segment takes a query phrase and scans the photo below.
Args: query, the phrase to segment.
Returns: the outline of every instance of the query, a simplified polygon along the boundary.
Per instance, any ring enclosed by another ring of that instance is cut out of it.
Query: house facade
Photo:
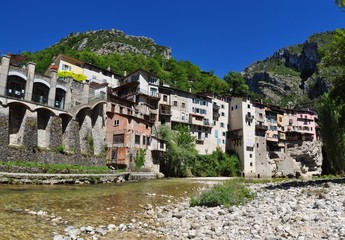
[[[145,162],[143,167],[155,171],[159,171],[159,161],[166,148],[164,141],[157,136],[159,125],[167,125],[173,129],[180,124],[186,125],[194,137],[197,151],[201,154],[209,154],[218,149],[225,152],[232,151],[236,152],[240,159],[242,177],[270,177],[277,172],[286,172],[287,166],[292,164],[291,149],[301,146],[306,142],[319,142],[319,131],[317,113],[308,109],[284,109],[274,106],[251,101],[250,99],[230,96],[218,97],[208,93],[195,94],[190,91],[183,91],[160,84],[160,79],[145,70],[139,69],[125,76],[114,75],[109,68],[105,70],[60,54],[45,74],[36,74],[34,62],[19,67],[11,64],[11,56],[2,56],[0,70],[0,121],[4,126],[1,131],[4,137],[0,145],[6,148],[6,157],[14,153],[7,146],[25,147],[37,153],[36,148],[51,151],[62,145],[65,152],[89,159],[91,164],[97,163],[105,156],[106,164],[134,170],[136,160],[140,154],[145,154]],[[34,141],[28,141],[28,136],[33,136]]]

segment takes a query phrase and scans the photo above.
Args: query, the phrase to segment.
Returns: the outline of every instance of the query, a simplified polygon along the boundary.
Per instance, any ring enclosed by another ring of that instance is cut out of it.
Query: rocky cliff
[[[261,94],[272,101],[272,103],[283,106],[289,105],[291,107],[309,102],[308,100],[317,98],[327,91],[331,85],[331,79],[334,74],[334,69],[319,69],[318,65],[322,59],[322,49],[327,47],[327,44],[331,42],[335,32],[325,32],[327,33],[315,34],[308,38],[304,43],[280,49],[271,56],[264,60],[256,62],[248,67],[243,71],[243,75],[252,91]]]
[[[276,154],[280,157],[273,159],[272,165],[272,177],[297,177],[301,176],[307,178],[314,176],[320,176],[322,172],[322,164],[323,160],[322,151],[322,144],[320,141],[308,142],[305,141],[300,144],[296,144],[296,145],[287,149],[286,153],[280,152]]]
[[[126,53],[137,54],[143,54],[146,56],[162,55],[164,57],[168,59],[171,57],[171,48],[163,46],[156,44],[154,40],[150,38],[142,36],[137,36],[127,35],[122,31],[114,29],[109,30],[105,30],[89,31],[82,33],[73,33],[61,40],[58,44],[65,44],[77,50],[81,51],[86,49],[99,55],[106,55],[114,53],[118,53],[122,55]]]

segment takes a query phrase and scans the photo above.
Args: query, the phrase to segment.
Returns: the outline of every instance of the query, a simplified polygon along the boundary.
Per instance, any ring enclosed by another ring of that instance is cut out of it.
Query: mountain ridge
[[[261,94],[266,98],[270,99],[272,103],[282,106],[286,106],[293,107],[302,104],[310,105],[313,100],[318,98],[330,88],[333,76],[327,71],[331,68],[321,68],[323,53],[327,47],[332,41],[336,31],[328,31],[323,33],[317,33],[310,36],[304,43],[292,45],[275,51],[272,55],[263,60],[254,63],[245,68],[242,74],[250,88],[251,91]]]

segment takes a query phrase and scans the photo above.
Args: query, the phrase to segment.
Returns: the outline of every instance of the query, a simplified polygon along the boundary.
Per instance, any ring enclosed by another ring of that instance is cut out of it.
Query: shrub
[[[56,146],[56,151],[63,154],[66,152],[65,145],[63,144],[59,144],[61,145]]]
[[[219,184],[214,186],[210,189],[204,192],[198,197],[193,197],[190,202],[190,206],[202,206],[213,207],[222,205],[225,207],[230,207],[230,206],[243,204],[254,198],[254,194],[250,190],[243,186],[243,182],[241,182],[234,180],[230,180],[223,183],[224,184]]]
[[[135,165],[136,163],[135,170],[138,171],[139,171],[142,166],[144,166],[145,158],[146,154],[146,150],[142,149],[140,149],[137,154],[135,158]]]

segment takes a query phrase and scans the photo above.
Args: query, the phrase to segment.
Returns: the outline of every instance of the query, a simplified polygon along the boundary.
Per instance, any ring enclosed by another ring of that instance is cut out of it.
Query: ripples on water
[[[161,180],[155,180],[118,184],[82,185],[0,185],[0,239],[8,240],[29,239],[52,239],[54,231],[55,232],[63,235],[66,225],[72,225],[76,227],[87,226],[95,226],[112,224],[128,223],[132,219],[138,219],[143,211],[141,205],[149,204],[154,205],[165,205],[171,202],[176,201],[182,197],[190,197],[197,192],[199,188],[205,186],[207,182],[193,180],[179,179],[165,179]],[[52,222],[41,216],[29,214],[27,210],[34,211],[45,211],[49,215],[60,217],[69,224],[52,224]]]

